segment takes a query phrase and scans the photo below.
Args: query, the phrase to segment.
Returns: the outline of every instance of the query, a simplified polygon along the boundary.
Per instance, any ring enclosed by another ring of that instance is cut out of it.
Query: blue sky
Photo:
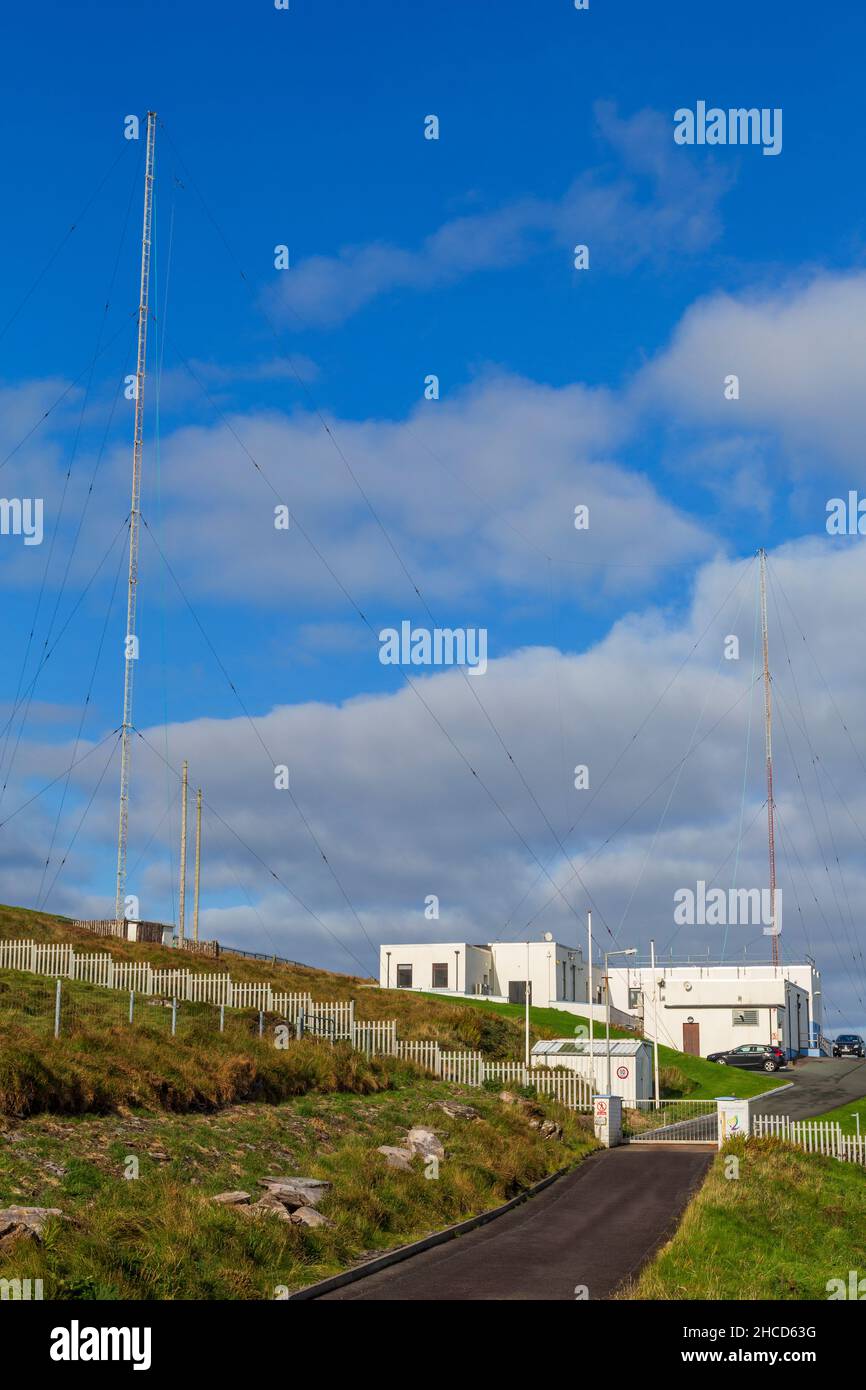
[[[4,19],[4,252],[0,266],[0,367],[5,495],[43,495],[47,537],[37,548],[3,537],[4,658],[0,696],[9,709],[111,543],[119,537],[12,727],[7,813],[70,763],[87,691],[83,749],[120,723],[122,611],[131,409],[115,391],[133,362],[142,143],[122,140],[124,116],[154,107],[159,116],[144,480],[140,634],[135,716],[173,763],[200,750],[193,777],[214,789],[214,810],[269,849],[264,856],[329,925],[326,936],[239,851],[234,863],[216,819],[206,909],[214,932],[347,968],[347,949],[369,953],[348,897],[373,941],[418,936],[417,906],[438,874],[449,884],[453,915],[442,931],[494,936],[543,861],[567,872],[557,840],[574,820],[567,768],[597,751],[599,777],[619,766],[570,848],[591,853],[689,745],[682,725],[716,678],[717,647],[697,652],[704,683],[648,742],[646,766],[615,759],[760,544],[802,599],[801,623],[827,645],[825,669],[855,738],[860,675],[847,599],[858,572],[857,542],[827,541],[824,502],[861,483],[862,392],[856,350],[864,288],[864,211],[852,160],[863,124],[858,65],[866,19],[855,7],[733,3],[722,10],[597,1],[580,13],[566,0],[412,6],[294,0],[286,13],[263,2],[245,6],[45,7]],[[717,795],[704,794],[715,763],[676,784],[589,886],[609,907],[612,934],[664,935],[672,888],[710,873],[695,846],[710,834],[720,862],[736,843],[744,777],[752,816],[761,798],[760,725],[730,728]],[[804,659],[790,677],[791,728],[805,763],[838,757],[839,821],[812,832],[815,879],[839,858],[839,882],[812,914],[850,1023],[861,1022],[855,922],[843,899],[863,878],[856,761]],[[359,607],[375,630],[407,619],[486,628],[497,673],[483,689],[502,742],[449,676],[429,676],[429,700],[493,793],[481,812],[466,764],[413,702],[400,671],[383,667]],[[107,910],[113,894],[114,765],[94,792],[99,752],[69,783],[55,839],[75,840],[48,904],[69,912]],[[130,850],[149,917],[173,913],[176,798],[174,775],[137,753]],[[783,149],[675,147],[673,111],[697,103],[783,109]],[[54,790],[0,831],[0,886],[7,901],[35,901],[60,799]],[[200,629],[204,628],[248,709],[297,775],[297,794],[346,891],[327,878],[301,823],[278,824],[262,800],[270,770]],[[788,787],[792,866],[811,844],[796,747],[778,782]],[[276,537],[269,516],[282,497],[355,602],[351,604],[297,531]],[[528,775],[536,801],[498,765],[504,740]],[[743,871],[762,882],[760,830],[742,847]],[[743,631],[751,680],[754,586],[748,578]],[[797,722],[798,697],[822,724],[814,745]],[[573,531],[573,504],[588,502],[594,520],[585,538]],[[742,400],[722,401],[725,373],[741,374]],[[149,536],[156,537],[198,618],[192,617]],[[590,245],[590,271],[573,269],[574,244]],[[292,269],[274,270],[274,246],[286,243]],[[422,399],[427,374],[439,375],[440,400]],[[427,114],[440,117],[440,139],[422,137]],[[669,833],[669,874],[652,875]],[[497,821],[493,798],[505,806],[519,836]]]

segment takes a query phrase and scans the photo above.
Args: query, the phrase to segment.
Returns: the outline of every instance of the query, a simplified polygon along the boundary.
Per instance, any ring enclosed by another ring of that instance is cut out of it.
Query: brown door
[[[683,1022],[683,1052],[689,1055],[700,1056],[699,1023],[689,1023]]]

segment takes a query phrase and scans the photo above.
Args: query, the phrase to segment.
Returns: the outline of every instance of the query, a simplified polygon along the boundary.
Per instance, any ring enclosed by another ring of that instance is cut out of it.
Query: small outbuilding
[[[532,1062],[533,1066],[566,1067],[589,1079],[598,1093],[608,1093],[608,1049],[605,1039],[566,1039],[539,1040],[532,1048]],[[610,1094],[621,1096],[626,1105],[637,1100],[652,1099],[654,1093],[652,1049],[650,1044],[637,1039],[610,1039]]]

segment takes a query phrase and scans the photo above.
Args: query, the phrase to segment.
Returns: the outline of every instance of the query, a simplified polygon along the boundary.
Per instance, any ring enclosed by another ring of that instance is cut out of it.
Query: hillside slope
[[[307,991],[317,1000],[355,999],[357,1019],[396,1019],[398,1035],[403,1040],[433,1039],[448,1047],[479,1049],[492,1059],[521,1059],[524,1051],[524,1012],[522,1006],[468,998],[460,1002],[433,995],[379,988],[374,981],[298,964],[287,965],[224,953],[217,961],[180,953],[172,948],[96,937],[61,917],[0,905],[0,938],[23,938],[41,941],[68,941],[81,951],[108,950],[116,959],[149,961],[154,967],[177,968],[180,964],[194,971],[229,973],[237,981],[271,982],[276,990]],[[660,1045],[661,1091],[664,1096],[697,1099],[722,1095],[752,1096],[778,1085],[781,1078],[723,1067]],[[550,1008],[530,1009],[530,1040],[574,1035],[577,1027],[587,1027],[588,1019]],[[622,1029],[612,1028],[612,1037],[635,1036]],[[604,1030],[597,1021],[596,1036]]]
[[[674,1238],[663,1247],[623,1297],[645,1300],[731,1300],[828,1299],[828,1280],[841,1280],[847,1285],[849,1271],[866,1269],[866,1174],[858,1165],[801,1151],[775,1139],[732,1140],[718,1155],[704,1185],[692,1201]]]

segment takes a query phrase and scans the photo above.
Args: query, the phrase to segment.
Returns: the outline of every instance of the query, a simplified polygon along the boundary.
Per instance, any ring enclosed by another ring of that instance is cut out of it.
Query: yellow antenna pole
[[[179,904],[179,920],[178,941],[182,948],[184,941],[186,879],[187,821],[188,778],[188,763],[185,759],[182,766],[182,797],[181,820],[180,869]]]
[[[196,827],[195,850],[194,891],[193,941],[197,943],[199,939],[199,911],[200,889],[201,845],[202,792],[199,787],[196,798]]]

